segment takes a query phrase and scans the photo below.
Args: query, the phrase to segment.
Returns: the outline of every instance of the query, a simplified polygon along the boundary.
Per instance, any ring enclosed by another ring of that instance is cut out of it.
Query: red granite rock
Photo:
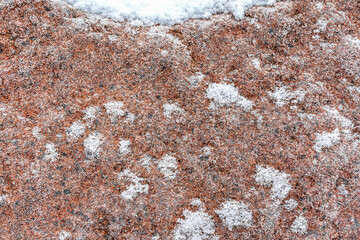
[[[360,208],[360,6],[358,1],[330,0],[324,2],[304,0],[280,1],[273,5],[253,7],[246,12],[244,20],[236,20],[229,14],[215,15],[208,19],[198,19],[172,26],[137,27],[130,24],[87,14],[57,2],[24,0],[0,3],[0,235],[2,239],[299,239],[357,239],[359,234]]]

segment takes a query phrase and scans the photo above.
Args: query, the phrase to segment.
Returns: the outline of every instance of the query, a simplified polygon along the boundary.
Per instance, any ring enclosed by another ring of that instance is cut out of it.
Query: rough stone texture
[[[173,26],[136,27],[126,23],[88,15],[57,2],[33,1],[0,1],[0,238],[5,239],[173,239],[356,239],[360,233],[360,105],[360,2],[344,0],[312,1],[307,0],[279,1],[275,5],[250,9],[243,20],[237,21],[230,15],[218,15]],[[234,86],[240,96],[252,102],[252,109],[246,109],[235,101],[219,106],[206,96],[210,83],[220,83]],[[235,214],[225,215],[231,206],[222,211],[224,217],[235,224],[230,230],[217,213],[226,201],[236,201],[244,205],[252,225],[245,227],[234,223],[243,221]],[[68,138],[69,127],[75,122],[86,128]],[[110,116],[104,104],[121,101],[123,108],[115,109]],[[125,190],[134,197],[123,198]],[[191,228],[185,228],[190,221]]]

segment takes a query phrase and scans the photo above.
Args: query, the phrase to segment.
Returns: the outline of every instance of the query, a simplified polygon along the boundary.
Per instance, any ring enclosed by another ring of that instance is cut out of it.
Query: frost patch
[[[307,220],[306,219],[303,215],[301,215],[297,217],[292,224],[290,229],[291,229],[292,232],[297,233],[301,233],[303,234],[307,232],[308,224]]]
[[[174,179],[175,178],[178,171],[177,170],[177,159],[169,155],[165,155],[163,158],[158,161],[157,162],[157,167],[162,174],[164,175],[165,179],[170,180]]]
[[[255,181],[262,185],[263,186],[272,187],[271,189],[272,193],[271,198],[274,200],[281,200],[286,198],[291,189],[291,186],[289,182],[290,178],[288,174],[280,172],[277,170],[271,167],[266,167],[266,168],[259,165],[256,168],[256,170]]]
[[[87,123],[87,125],[91,125],[93,122],[97,117],[100,112],[100,108],[95,106],[92,106],[87,108],[83,111],[85,115],[83,118]]]
[[[213,83],[211,84],[210,84],[207,90],[206,97],[213,100],[216,105],[220,107],[236,103],[238,105],[244,108],[244,110],[248,111],[252,108],[253,102],[240,95],[239,94],[237,88],[236,89],[233,85]]]
[[[293,199],[289,199],[288,201],[287,199],[284,203],[284,205],[283,205],[286,210],[290,211],[296,208],[298,204],[298,202],[297,201]]]
[[[99,157],[100,151],[101,150],[100,146],[102,143],[102,136],[101,134],[97,132],[93,132],[84,140],[84,144],[86,156],[89,158],[95,158]]]
[[[184,112],[184,110],[179,107],[175,104],[164,104],[163,107],[164,111],[164,115],[166,118],[170,118],[174,112],[175,113],[180,114]]]
[[[59,233],[59,240],[62,240],[71,239],[72,236],[71,233],[70,233],[66,231],[63,231]]]
[[[49,160],[53,161],[57,160],[58,156],[58,154],[57,150],[55,146],[55,144],[51,143],[45,145],[46,150],[45,153],[44,160]]]
[[[321,133],[316,134],[316,136],[314,148],[317,152],[321,152],[323,148],[328,148],[332,146],[337,144],[340,140],[340,133],[338,127],[331,132],[327,132]]]
[[[221,209],[215,211],[220,217],[224,223],[231,231],[233,227],[240,226],[247,228],[251,226],[252,220],[252,213],[249,209],[247,205],[242,202],[234,201],[228,201],[224,203],[223,203]]]
[[[128,170],[126,170],[118,174],[118,177],[120,180],[123,179],[130,181],[132,183],[128,186],[127,190],[123,191],[121,194],[122,197],[127,200],[133,200],[138,194],[143,193],[148,193],[149,188],[148,184],[144,184],[141,182],[146,181],[142,178],[140,178],[135,175],[135,174]]]
[[[125,115],[125,111],[123,109],[124,105],[123,102],[119,101],[112,101],[105,104],[104,105],[107,113],[110,117],[112,123],[115,123],[119,117],[123,116]]]
[[[121,155],[125,155],[129,153],[130,153],[130,147],[131,143],[130,140],[121,140],[119,143],[119,147],[118,151]]]
[[[79,121],[78,122],[74,122],[68,129],[66,132],[66,134],[68,141],[72,141],[76,140],[80,137],[85,134],[85,125]]]
[[[298,103],[298,102],[303,100],[306,92],[301,90],[297,90],[293,92],[288,91],[287,88],[288,87],[280,87],[282,88],[278,88],[273,92],[268,92],[268,94],[275,102],[275,104],[281,107],[286,104],[290,101],[293,103]]]
[[[196,212],[192,212],[187,210],[185,210],[183,214],[185,217],[185,219],[178,219],[177,224],[173,232],[174,240],[192,240],[213,239],[217,239],[214,235],[215,231],[215,225],[210,215],[206,213],[202,210]]]

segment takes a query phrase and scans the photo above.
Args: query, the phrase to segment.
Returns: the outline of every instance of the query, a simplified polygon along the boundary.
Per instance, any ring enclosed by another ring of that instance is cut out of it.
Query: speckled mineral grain
[[[237,20],[230,14],[219,14],[206,19],[194,19],[178,25],[143,27],[84,13],[58,1],[25,0],[17,1],[1,0],[0,8],[0,239],[306,239],[358,239],[360,230],[360,1],[338,0],[317,1],[303,0],[280,1],[268,6],[257,6],[247,10],[243,19]]]

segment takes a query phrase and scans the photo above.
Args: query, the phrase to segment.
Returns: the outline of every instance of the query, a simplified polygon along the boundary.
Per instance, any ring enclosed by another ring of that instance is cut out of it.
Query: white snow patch
[[[57,150],[55,146],[55,144],[51,143],[49,143],[45,145],[46,150],[45,153],[44,160],[49,160],[53,161],[57,160],[58,156],[58,154]]]
[[[289,91],[288,91],[287,87],[279,87],[281,88],[276,88],[274,92],[268,92],[268,94],[271,98],[275,100],[275,104],[281,107],[286,104],[290,101],[293,103],[298,103],[298,102],[303,100],[306,92],[302,90],[297,90],[293,92]]]
[[[72,124],[68,129],[67,128],[66,134],[68,141],[72,141],[76,140],[80,137],[85,134],[85,126],[82,122],[78,121],[73,123]]]
[[[258,70],[261,70],[260,60],[257,58],[253,58],[251,61],[252,65]]]
[[[135,175],[135,174],[128,170],[124,170],[124,171],[118,174],[118,178],[121,179],[125,179],[130,181],[132,183],[128,186],[127,190],[123,191],[121,194],[122,197],[127,200],[133,200],[138,194],[143,193],[148,193],[149,188],[148,184],[144,184],[141,182],[146,181],[142,178],[140,178]]]
[[[290,229],[291,229],[292,232],[297,233],[301,233],[303,234],[307,232],[308,224],[307,220],[306,219],[303,215],[301,215],[297,217],[292,224]]]
[[[231,201],[224,202],[222,205],[221,209],[215,211],[220,217],[224,223],[231,231],[233,227],[240,226],[247,228],[251,226],[252,220],[252,213],[250,209],[249,211],[248,205],[247,205],[242,202],[230,200]]]
[[[186,210],[183,213],[186,219],[178,219],[176,227],[173,231],[173,235],[175,240],[195,240],[212,239],[217,238],[214,236],[215,230],[215,225],[210,215],[205,212],[201,210],[193,212]]]
[[[4,195],[0,195],[0,204],[3,203],[5,203],[8,197],[8,195],[6,194],[2,194]]]
[[[233,104],[235,103],[240,106],[244,108],[244,110],[248,111],[252,108],[253,102],[240,95],[239,96],[238,90],[235,86],[227,84],[219,83],[214,83],[210,84],[207,90],[206,97],[213,100],[216,105],[221,107],[221,106]]]
[[[92,13],[116,19],[121,21],[128,20],[136,24],[154,25],[157,24],[174,24],[183,22],[191,18],[208,18],[213,14],[225,12],[226,13],[232,13],[236,19],[242,18],[246,9],[254,5],[274,4],[275,0],[200,0],[195,1],[191,0],[170,0],[166,1],[156,0],[120,0],[116,1],[112,0],[62,0],[72,5],[76,8]]]
[[[360,39],[357,38],[350,35],[348,35],[344,38],[351,47],[356,48],[360,50]]]
[[[195,206],[199,206],[203,204],[201,200],[198,198],[194,198],[193,200],[192,198],[191,205]]]
[[[129,153],[130,153],[130,149],[131,141],[129,140],[120,140],[119,144],[119,148],[118,151],[121,155],[125,155]]]
[[[296,208],[298,204],[298,202],[297,201],[293,199],[290,199],[285,201],[283,206],[284,206],[286,210],[290,211]]]
[[[191,86],[194,87],[198,85],[203,80],[205,76],[204,74],[200,72],[196,72],[195,75],[189,77],[188,80]]]
[[[179,107],[175,104],[164,104],[163,107],[164,111],[164,115],[166,118],[170,118],[173,114],[173,113],[180,114],[184,112],[184,110]]]
[[[72,236],[70,232],[64,231],[63,231],[59,233],[59,240],[62,240],[71,239]]]
[[[271,187],[272,194],[271,198],[274,200],[281,200],[285,198],[291,190],[290,179],[289,175],[285,173],[283,173],[271,167],[266,167],[266,168],[260,165],[257,165],[256,170],[255,181],[264,186]]]
[[[100,108],[96,106],[91,106],[87,108],[83,111],[85,115],[83,118],[87,123],[87,125],[91,125],[93,122],[97,117],[100,112]]]
[[[340,140],[340,133],[338,127],[331,132],[329,132],[317,133],[316,136],[314,148],[317,152],[321,152],[323,148],[328,148],[332,146],[337,144]]]
[[[342,128],[349,129],[353,128],[354,126],[352,122],[348,119],[341,115],[337,109],[331,108],[328,106],[326,106],[322,108],[327,111],[330,117],[331,117],[339,122]]]
[[[32,130],[32,135],[39,140],[43,139],[42,138],[41,129],[40,127],[34,127]]]
[[[84,144],[86,156],[89,158],[95,158],[99,157],[100,151],[101,150],[100,145],[101,145],[103,141],[102,137],[103,138],[101,134],[97,132],[93,132],[84,140]]]
[[[177,162],[176,158],[166,154],[164,157],[156,162],[157,163],[157,167],[162,174],[164,175],[165,179],[170,180],[174,179],[175,178],[178,171],[177,170]]]
[[[348,194],[348,192],[344,184],[341,184],[338,188],[340,192],[340,194],[341,194],[345,196],[349,195]]]
[[[148,171],[150,171],[151,162],[153,161],[153,158],[150,156],[146,154],[140,159],[140,161],[141,165]]]
[[[123,109],[124,105],[123,102],[119,101],[112,101],[105,104],[104,104],[106,111],[110,117],[112,123],[116,122],[118,118],[125,115],[125,111]]]

